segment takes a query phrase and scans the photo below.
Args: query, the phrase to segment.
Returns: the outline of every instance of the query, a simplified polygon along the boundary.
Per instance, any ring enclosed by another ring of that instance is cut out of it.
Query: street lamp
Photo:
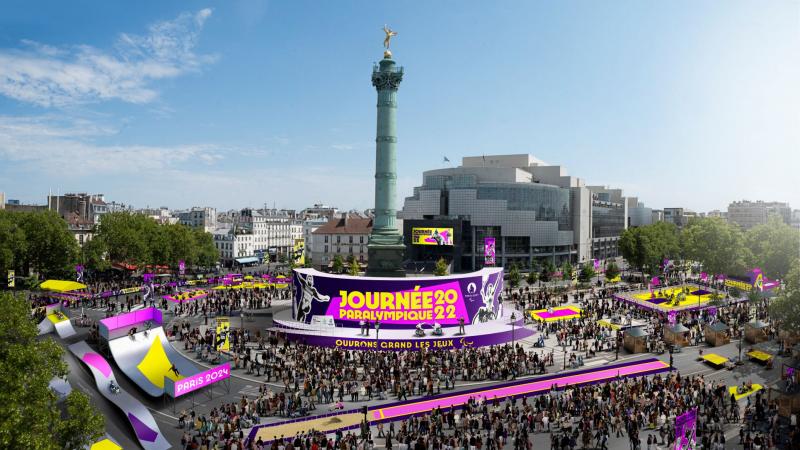
[[[510,317],[512,328],[512,351],[515,345],[515,322],[516,318],[514,312],[512,312]]]

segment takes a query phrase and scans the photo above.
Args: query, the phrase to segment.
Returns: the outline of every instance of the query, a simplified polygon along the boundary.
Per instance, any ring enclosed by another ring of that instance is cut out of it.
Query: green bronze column
[[[397,142],[396,129],[397,91],[403,76],[403,67],[397,66],[387,48],[382,60],[373,68],[372,83],[378,93],[377,113],[376,160],[375,183],[375,216],[368,246],[368,276],[404,276],[403,259],[405,248],[402,235],[397,228],[396,219],[396,146]]]

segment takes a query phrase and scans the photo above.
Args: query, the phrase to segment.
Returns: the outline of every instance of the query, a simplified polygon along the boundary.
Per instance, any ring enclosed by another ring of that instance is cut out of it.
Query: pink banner
[[[484,246],[485,266],[491,266],[495,265],[496,261],[495,257],[496,253],[496,238],[492,237],[485,237],[484,240]]]
[[[230,363],[228,362],[208,370],[187,377],[173,383],[169,383],[170,379],[165,377],[166,385],[173,384],[173,388],[172,395],[176,398],[200,389],[220,381],[230,378]]]

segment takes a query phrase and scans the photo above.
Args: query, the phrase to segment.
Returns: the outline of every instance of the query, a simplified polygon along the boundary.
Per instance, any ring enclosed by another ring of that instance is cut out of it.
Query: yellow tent
[[[88,286],[74,281],[54,280],[47,280],[39,285],[40,289],[47,290],[57,292],[68,292],[84,289]]]

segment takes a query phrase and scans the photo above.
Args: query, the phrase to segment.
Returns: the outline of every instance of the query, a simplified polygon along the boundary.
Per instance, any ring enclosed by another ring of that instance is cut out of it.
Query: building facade
[[[217,228],[217,216],[216,209],[211,207],[194,207],[186,211],[180,211],[176,213],[179,222],[184,225],[195,229],[199,229],[207,232],[211,232]]]
[[[411,245],[409,230],[427,223],[450,223],[454,229],[455,244],[449,259],[456,271],[475,270],[484,266],[484,246],[487,238],[495,238],[496,265],[508,266],[513,263],[522,268],[530,267],[533,261],[549,259],[558,265],[566,261],[584,263],[595,257],[604,258],[618,256],[617,243],[620,235],[627,225],[627,206],[621,190],[597,186],[587,187],[581,179],[567,175],[564,168],[547,164],[528,154],[464,157],[460,167],[424,171],[422,185],[414,188],[413,196],[406,198],[401,216],[405,221],[404,231],[407,250],[414,260],[426,261],[433,251]]]
[[[699,215],[695,212],[685,208],[663,208],[663,221],[669,223],[675,224],[678,228],[682,228],[687,225],[690,219],[698,216]]]
[[[730,223],[736,224],[746,230],[762,224],[766,224],[770,216],[777,216],[786,224],[792,224],[792,211],[788,203],[778,202],[750,201],[744,200],[742,201],[736,201],[729,204],[727,218]]]
[[[373,219],[350,214],[343,217],[331,219],[311,233],[311,250],[310,254],[313,267],[323,271],[330,268],[335,257],[339,256],[346,262],[351,256],[355,256],[358,262],[362,265],[368,263],[368,244],[373,225]]]

